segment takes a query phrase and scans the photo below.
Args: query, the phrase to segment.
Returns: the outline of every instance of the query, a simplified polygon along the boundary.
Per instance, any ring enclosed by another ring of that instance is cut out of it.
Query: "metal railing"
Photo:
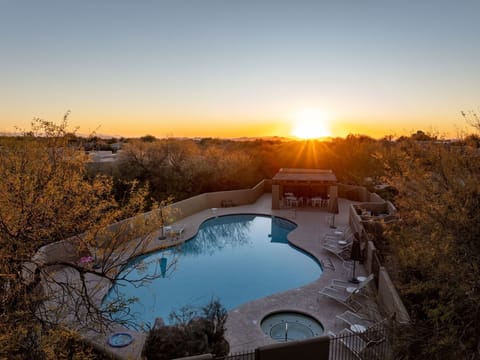
[[[369,328],[364,331],[359,331],[355,332],[355,327],[351,330],[348,328],[340,334],[331,337],[330,346],[330,351],[329,360],[345,360],[349,359],[370,360],[386,360],[393,359],[392,350],[391,333],[385,320],[384,321]]]
[[[393,344],[392,327],[395,322],[391,319],[386,319],[366,329],[359,329],[357,324],[346,328],[337,334],[331,334],[326,354],[322,355],[318,354],[311,354],[319,360],[394,360],[392,344]],[[272,359],[271,354],[262,354],[263,348],[258,349],[221,356],[215,357],[211,355],[211,359],[220,360],[254,360],[262,358]],[[298,354],[303,354],[305,349],[302,349],[302,343],[299,343],[294,346],[298,348]],[[288,359],[297,352],[288,351],[286,357],[280,357],[283,359]]]
[[[256,353],[253,349],[252,351],[241,352],[230,354],[225,356],[217,357],[213,358],[216,360],[255,360],[256,358]]]

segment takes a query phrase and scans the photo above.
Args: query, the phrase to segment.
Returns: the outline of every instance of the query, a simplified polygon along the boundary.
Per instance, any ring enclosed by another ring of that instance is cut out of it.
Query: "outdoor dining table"
[[[290,206],[298,206],[298,201],[297,197],[293,196],[288,196],[286,197],[287,205]]]
[[[311,203],[313,207],[322,207],[323,203],[323,198],[319,197],[315,197],[311,198]]]

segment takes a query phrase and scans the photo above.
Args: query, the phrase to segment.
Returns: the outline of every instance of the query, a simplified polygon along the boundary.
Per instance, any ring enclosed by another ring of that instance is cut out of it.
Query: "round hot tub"
[[[281,312],[277,312],[267,315],[261,322],[261,327],[265,334],[266,334],[276,341],[283,342],[297,340],[301,340],[319,336],[323,334],[324,329],[321,323],[311,316],[295,311],[283,311]]]

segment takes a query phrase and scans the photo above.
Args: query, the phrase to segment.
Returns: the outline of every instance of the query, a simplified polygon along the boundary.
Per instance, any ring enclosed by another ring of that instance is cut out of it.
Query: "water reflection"
[[[238,246],[242,246],[247,245],[253,241],[250,235],[250,231],[251,225],[256,216],[252,215],[239,215],[237,216],[224,216],[218,217],[208,220],[202,224],[197,235],[192,239],[184,243],[179,249],[183,255],[191,255],[195,256],[202,255],[211,255],[227,247],[234,248]]]
[[[276,243],[282,243],[287,244],[288,242],[287,237],[288,233],[292,231],[292,230],[295,226],[289,221],[277,217],[273,217],[272,219],[271,234],[271,242]]]

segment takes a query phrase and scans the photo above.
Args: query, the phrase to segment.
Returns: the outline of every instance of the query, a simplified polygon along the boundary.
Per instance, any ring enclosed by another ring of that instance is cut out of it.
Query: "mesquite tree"
[[[21,136],[0,138],[0,324],[0,357],[29,358],[52,358],[66,356],[72,352],[86,358],[94,356],[94,352],[81,344],[71,328],[72,323],[80,331],[86,329],[100,331],[108,325],[108,310],[118,310],[132,299],[121,299],[109,309],[101,309],[98,299],[101,284],[111,284],[128,258],[144,250],[161,221],[155,209],[144,216],[131,217],[143,211],[148,188],[138,187],[135,181],[131,182],[123,204],[115,200],[112,189],[113,183],[111,178],[105,176],[87,177],[86,172],[87,157],[78,144],[72,143],[66,116],[60,124],[37,119],[32,122],[32,129]],[[66,340],[53,340],[52,336]],[[71,344],[70,349],[64,344]]]

